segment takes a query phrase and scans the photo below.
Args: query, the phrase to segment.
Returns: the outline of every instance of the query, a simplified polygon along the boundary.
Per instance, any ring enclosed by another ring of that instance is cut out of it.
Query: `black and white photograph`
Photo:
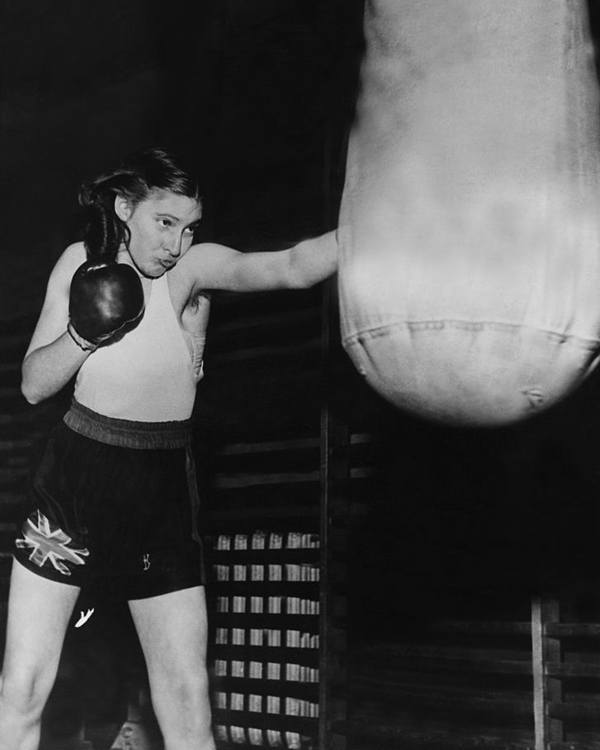
[[[391,0],[0,0],[0,186],[4,233],[0,321],[0,750],[600,750],[600,4],[593,0]]]

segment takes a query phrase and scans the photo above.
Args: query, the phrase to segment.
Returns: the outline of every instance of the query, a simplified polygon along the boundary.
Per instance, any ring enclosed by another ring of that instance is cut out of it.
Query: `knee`
[[[206,673],[186,677],[182,676],[171,683],[169,690],[170,692],[170,700],[174,700],[183,712],[191,719],[194,717],[199,718],[203,715],[203,710],[208,704],[208,680]]]
[[[52,680],[40,673],[27,674],[15,675],[8,674],[0,676],[0,714],[5,713],[19,716],[34,723],[39,720],[52,687]]]
[[[208,694],[208,675],[202,670],[199,674],[189,675],[180,675],[169,680],[155,682],[152,689],[152,702],[158,715],[167,723],[173,721],[179,726],[186,726],[192,731],[200,731],[204,728],[210,726],[210,704]]]

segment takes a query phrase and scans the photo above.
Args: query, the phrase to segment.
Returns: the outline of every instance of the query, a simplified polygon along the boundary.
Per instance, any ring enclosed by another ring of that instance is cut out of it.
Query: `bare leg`
[[[195,587],[151,598],[129,601],[130,608],[147,664],[153,706],[162,732],[166,750],[215,750],[211,730],[211,717],[208,693],[208,677],[206,667],[206,653],[207,631],[205,593],[203,587]]]
[[[55,680],[66,629],[79,592],[79,587],[52,582],[32,573],[16,561],[13,561],[8,608],[6,644],[0,690],[0,750],[37,750],[39,742],[41,714]]]

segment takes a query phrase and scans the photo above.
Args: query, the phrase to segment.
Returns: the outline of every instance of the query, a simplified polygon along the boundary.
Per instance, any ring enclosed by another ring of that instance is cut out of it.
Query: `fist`
[[[94,346],[105,344],[129,331],[138,324],[144,314],[144,294],[140,278],[134,269],[126,263],[87,261],[78,268],[71,281],[69,304],[70,325],[78,336]]]

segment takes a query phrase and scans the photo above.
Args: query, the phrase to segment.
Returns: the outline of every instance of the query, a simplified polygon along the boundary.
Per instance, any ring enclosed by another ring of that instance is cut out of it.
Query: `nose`
[[[183,238],[181,233],[173,234],[169,239],[166,246],[167,251],[173,258],[177,258],[181,254],[182,244]]]

